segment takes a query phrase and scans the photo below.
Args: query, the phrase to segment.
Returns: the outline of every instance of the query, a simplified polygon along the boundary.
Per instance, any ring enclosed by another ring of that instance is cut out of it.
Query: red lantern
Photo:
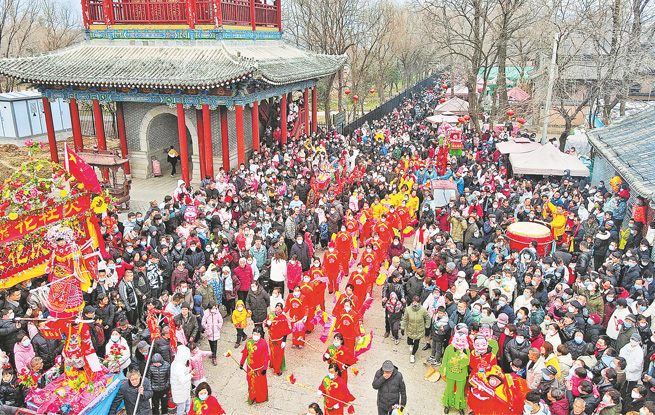
[[[372,94],[376,93],[375,92],[375,89],[372,88],[372,90],[371,88],[369,92]]]
[[[520,125],[523,124],[527,123],[525,122],[527,121],[523,118],[518,118],[517,121]]]
[[[446,90],[448,89],[448,84],[446,83],[445,82],[442,86],[443,89]]]
[[[351,93],[351,90],[348,88],[346,88],[344,92],[347,96],[348,95]]]
[[[464,117],[459,117],[458,120],[459,123],[464,123],[465,121]]]
[[[465,121],[469,121],[470,120],[470,116],[468,114],[464,116]]]
[[[359,97],[358,95],[355,95],[351,98],[355,101],[358,101]]]
[[[440,103],[445,103],[446,102],[446,98],[441,98],[440,101]]]
[[[510,109],[510,111],[509,109],[506,113],[508,116],[511,121],[511,117],[515,114],[515,111],[514,111]]]

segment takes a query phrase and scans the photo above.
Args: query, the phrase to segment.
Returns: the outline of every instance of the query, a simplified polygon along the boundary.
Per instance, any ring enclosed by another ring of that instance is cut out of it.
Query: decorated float
[[[64,349],[55,366],[45,373],[23,371],[18,378],[27,390],[26,406],[37,413],[94,415],[107,413],[123,375],[101,363],[92,345],[88,324],[94,322],[81,320],[84,303],[81,290],[86,290],[97,276],[98,264],[105,252],[102,240],[98,215],[104,213],[112,202],[111,196],[101,194],[99,183],[91,167],[75,154],[66,149],[66,167],[44,160],[32,160],[25,163],[0,186],[0,248],[3,254],[0,258],[0,288],[6,289],[24,281],[47,276],[47,284],[31,289],[30,294],[38,299],[37,303],[45,305],[43,310],[33,310],[32,316],[25,319],[33,322],[46,321],[42,334],[47,338],[58,339],[64,343]]]

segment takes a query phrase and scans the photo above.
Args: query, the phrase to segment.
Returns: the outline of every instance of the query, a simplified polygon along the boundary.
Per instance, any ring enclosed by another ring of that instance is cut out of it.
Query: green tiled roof
[[[271,84],[282,84],[317,78],[334,73],[344,64],[345,56],[320,55],[298,49],[281,41],[235,41],[228,43],[212,40],[184,41],[156,40],[88,40],[69,47],[33,57],[6,59],[0,60],[0,74],[33,84],[73,86],[104,87],[202,88],[210,88],[246,78],[257,78]]]

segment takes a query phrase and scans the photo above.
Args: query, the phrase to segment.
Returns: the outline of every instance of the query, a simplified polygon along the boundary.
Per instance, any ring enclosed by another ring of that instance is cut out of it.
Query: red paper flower
[[[355,409],[353,405],[350,405],[348,408],[347,413],[349,414],[353,414],[355,413]]]
[[[286,377],[289,383],[293,385],[294,384],[296,383],[296,378],[294,374],[292,373]]]
[[[227,350],[224,354],[224,357],[231,357],[232,355],[232,354],[231,350]]]

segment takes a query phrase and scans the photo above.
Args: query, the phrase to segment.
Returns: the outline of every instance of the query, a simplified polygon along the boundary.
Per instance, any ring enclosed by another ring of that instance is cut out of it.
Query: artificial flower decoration
[[[223,355],[225,356],[223,357],[230,357],[232,356],[232,352],[231,350],[227,350]]]

